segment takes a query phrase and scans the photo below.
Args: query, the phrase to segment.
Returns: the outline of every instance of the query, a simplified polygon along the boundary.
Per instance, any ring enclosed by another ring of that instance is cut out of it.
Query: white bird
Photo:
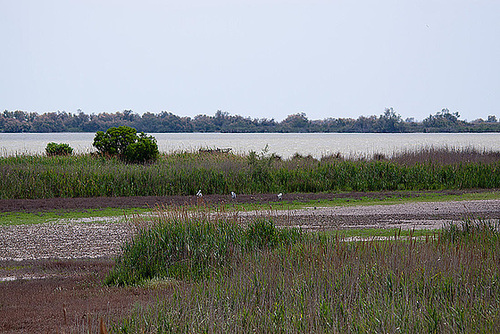
[[[200,191],[199,189],[196,195],[196,196],[200,197],[204,196],[203,195],[201,191],[201,188]]]
[[[232,191],[231,194],[232,199],[236,199],[236,193]]]
[[[278,200],[280,200],[281,202],[283,194],[281,193],[280,192],[277,196]]]

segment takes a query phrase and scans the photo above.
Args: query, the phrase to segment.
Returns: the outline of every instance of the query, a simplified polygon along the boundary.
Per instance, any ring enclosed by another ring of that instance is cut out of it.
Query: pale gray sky
[[[380,115],[386,107],[392,107],[404,117],[415,117],[420,120],[446,107],[469,120],[494,114],[500,117],[500,0],[372,0],[303,0],[182,0],[0,0],[0,109],[43,112],[61,110],[73,112],[80,108],[86,113],[113,112],[131,109],[138,113],[168,111],[181,116],[212,115],[218,109],[239,115],[280,120],[293,113],[304,112],[312,119]]]

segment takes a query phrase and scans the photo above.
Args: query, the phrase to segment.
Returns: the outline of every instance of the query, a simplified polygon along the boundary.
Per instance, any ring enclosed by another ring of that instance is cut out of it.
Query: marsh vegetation
[[[287,160],[273,154],[251,152],[246,155],[227,153],[181,152],[160,155],[157,161],[149,164],[129,164],[117,158],[98,156],[90,154],[69,156],[21,155],[0,158],[0,199],[14,199],[68,197],[137,196],[193,195],[201,188],[203,194],[229,194],[233,191],[239,194],[268,193],[361,191],[461,189],[481,188],[486,189],[500,188],[500,153],[470,149],[430,148],[414,152],[403,152],[389,158],[379,153],[369,157],[344,157],[340,154],[325,156],[320,159],[297,154]]]
[[[417,238],[395,234],[391,240],[370,239],[356,242],[344,240],[339,234],[303,233],[293,229],[279,229],[273,225],[272,217],[260,217],[243,228],[233,217],[208,215],[202,212],[192,215],[179,211],[157,215],[157,219],[146,226],[142,218],[136,223],[141,227],[135,238],[124,246],[124,250],[107,280],[108,284],[140,285],[152,289],[165,289],[171,293],[150,307],[137,307],[129,317],[113,325],[113,331],[120,333],[201,333],[205,332],[226,333],[270,332],[297,333],[402,332],[406,333],[437,332],[493,332],[500,324],[500,230],[497,222],[473,220],[457,225],[450,225],[432,235]]]

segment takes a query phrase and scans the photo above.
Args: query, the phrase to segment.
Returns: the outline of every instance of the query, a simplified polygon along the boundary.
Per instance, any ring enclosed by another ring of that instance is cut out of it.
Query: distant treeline
[[[254,119],[237,115],[231,115],[227,112],[217,111],[214,116],[198,115],[193,118],[189,117],[181,117],[165,111],[157,114],[148,112],[140,115],[130,110],[113,113],[86,114],[82,112],[75,113],[61,112],[49,112],[42,114],[31,112],[6,110],[0,114],[0,132],[87,132],[106,131],[109,127],[129,126],[143,132],[153,133],[172,132],[214,132],[237,133],[268,132],[298,133],[317,132],[383,133],[424,132],[500,132],[500,123],[494,115],[488,116],[486,120],[480,119],[469,122],[459,119],[460,115],[456,112],[451,112],[447,109],[443,109],[435,114],[429,116],[422,121],[416,121],[412,118],[403,119],[393,108],[387,108],[381,116],[361,116],[357,119],[347,118],[328,118],[321,120],[309,120],[305,113],[292,114],[280,122],[273,119]]]

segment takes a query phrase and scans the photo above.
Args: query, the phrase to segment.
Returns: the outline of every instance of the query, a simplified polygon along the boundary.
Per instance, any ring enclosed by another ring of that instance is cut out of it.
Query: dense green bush
[[[153,161],[158,158],[159,152],[156,140],[153,136],[148,136],[141,132],[136,142],[129,144],[125,150],[123,155],[125,160],[129,162],[138,162]]]
[[[73,149],[71,148],[69,144],[65,144],[63,143],[59,144],[54,142],[49,142],[51,143],[48,143],[45,149],[46,153],[49,156],[62,155],[70,155],[73,153]]]
[[[98,151],[102,155],[116,156],[128,162],[136,162],[141,163],[156,160],[159,154],[158,146],[154,137],[141,133],[138,136],[136,129],[124,126],[109,128],[106,132],[98,131],[94,139],[93,145]]]
[[[98,131],[94,139],[93,145],[101,154],[116,155],[122,155],[130,144],[134,143],[137,139],[136,129],[130,127],[124,126],[116,127],[109,128],[106,132]]]

